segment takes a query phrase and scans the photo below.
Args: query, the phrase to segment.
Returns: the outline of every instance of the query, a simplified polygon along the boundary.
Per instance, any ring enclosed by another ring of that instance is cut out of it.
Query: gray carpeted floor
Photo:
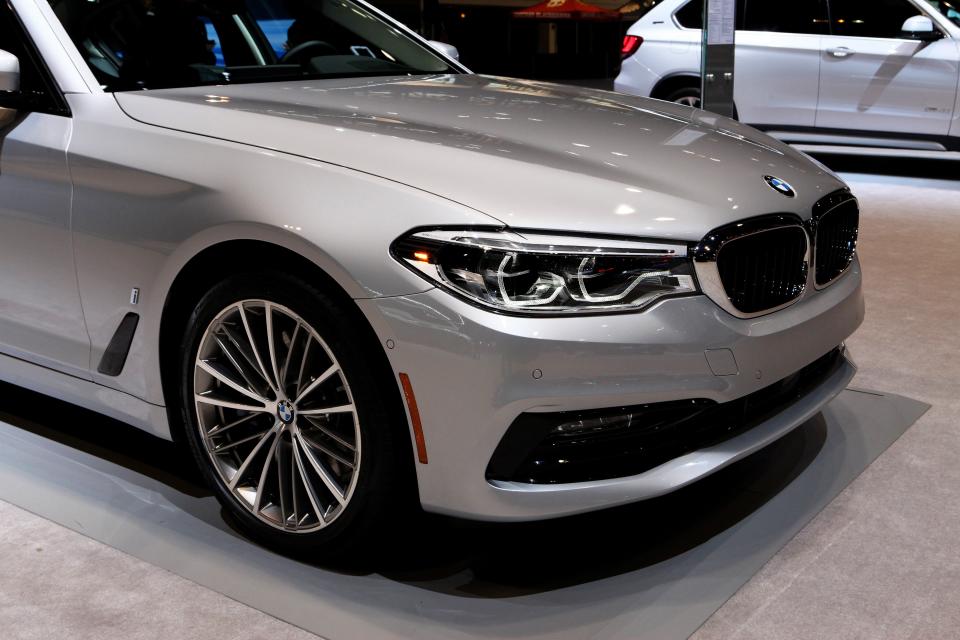
[[[702,627],[694,638],[939,638],[956,636],[960,621],[960,481],[958,418],[960,414],[957,314],[960,310],[960,184],[849,176],[864,209],[861,251],[867,283],[868,321],[849,343],[861,367],[856,386],[895,392],[931,403],[933,408],[792,541]],[[0,502],[0,638],[58,638],[110,640],[124,638],[311,638],[315,637],[186,580],[9,505]]]
[[[4,502],[0,502],[0,627],[0,637],[9,640],[148,640],[160,639],[181,640],[242,639],[308,640],[315,636],[166,571]]]
[[[960,183],[847,175],[864,208],[861,249],[867,296],[867,320],[849,344],[860,367],[855,386],[899,393],[932,404],[932,408],[729,601],[694,636],[695,640],[728,639],[830,638],[909,639],[957,638],[960,633],[960,424],[960,253]]]

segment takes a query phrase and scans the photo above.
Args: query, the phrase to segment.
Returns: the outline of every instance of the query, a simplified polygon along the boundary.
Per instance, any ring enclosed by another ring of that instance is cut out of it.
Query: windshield
[[[930,0],[930,4],[955,24],[960,26],[960,2],[954,1],[934,0]]]
[[[440,56],[362,6],[346,0],[51,0],[51,5],[105,91],[114,91],[336,77],[409,75],[456,72]]]

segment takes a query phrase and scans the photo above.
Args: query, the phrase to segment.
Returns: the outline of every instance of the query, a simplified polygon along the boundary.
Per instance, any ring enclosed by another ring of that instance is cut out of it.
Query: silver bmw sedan
[[[219,500],[249,535],[271,545],[319,554],[368,543],[410,508],[493,521],[544,519],[638,501],[676,490],[760,449],[810,418],[848,383],[855,370],[843,343],[863,319],[856,199],[835,175],[796,151],[738,123],[688,107],[612,93],[470,74],[445,48],[425,40],[360,0],[10,0],[0,13],[0,378],[101,412],[161,437],[184,442]]]

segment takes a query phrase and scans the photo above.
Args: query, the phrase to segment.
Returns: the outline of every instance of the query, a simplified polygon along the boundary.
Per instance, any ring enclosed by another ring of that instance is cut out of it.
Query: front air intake
[[[489,461],[486,473],[488,481],[548,484],[599,481],[636,475],[697,450],[713,447],[745,433],[798,402],[826,382],[844,364],[843,349],[841,345],[790,376],[736,400],[720,403],[707,399],[694,399],[601,409],[550,413],[532,412],[520,414],[508,429]]]

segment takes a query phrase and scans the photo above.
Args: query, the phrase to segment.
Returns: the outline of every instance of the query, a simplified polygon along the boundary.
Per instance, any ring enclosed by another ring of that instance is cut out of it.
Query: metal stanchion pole
[[[734,117],[734,70],[735,48],[736,0],[704,0],[701,72],[701,104],[702,108],[727,117]]]

